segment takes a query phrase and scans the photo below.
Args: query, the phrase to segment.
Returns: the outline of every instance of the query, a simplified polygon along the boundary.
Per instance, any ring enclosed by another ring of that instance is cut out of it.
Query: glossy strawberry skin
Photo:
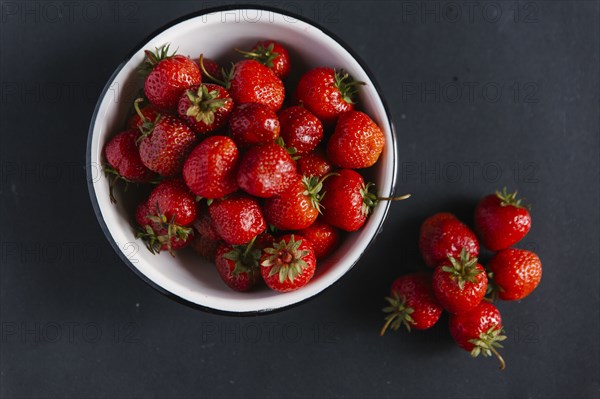
[[[302,259],[306,262],[306,267],[302,269],[302,272],[291,281],[288,278],[281,282],[278,274],[276,274],[269,276],[272,267],[268,266],[261,266],[261,269],[262,276],[266,284],[272,289],[279,292],[288,292],[296,290],[306,285],[312,278],[316,269],[316,259],[310,242],[301,236],[293,234],[289,235],[285,235],[274,240],[277,242],[282,241],[289,242],[293,235],[294,241],[302,241],[298,249],[300,251],[309,251]],[[263,252],[261,259],[261,264],[266,259],[267,255]]]
[[[254,60],[242,60],[235,64],[233,75],[230,81],[230,86],[228,90],[235,104],[249,103],[251,102],[264,104],[274,111],[279,110],[283,103],[285,95],[285,90],[283,84],[279,78],[267,67]]]
[[[493,274],[493,279],[495,283],[499,288],[498,293],[499,298],[505,300],[519,300],[524,298],[530,294],[540,283],[542,276],[542,265],[538,256],[534,253],[530,251],[519,249],[509,248],[499,252],[490,260],[489,269]]]
[[[257,284],[260,278],[260,271],[258,267],[254,268],[248,265],[248,270],[234,275],[234,272],[236,265],[235,261],[226,258],[225,255],[235,249],[231,245],[221,244],[217,249],[215,255],[215,263],[217,271],[224,282],[232,289],[242,292],[247,291]]]
[[[209,212],[214,224],[215,229],[220,237],[227,243],[233,245],[240,245],[248,242],[266,229],[266,225],[261,208],[257,200],[246,195],[237,195],[214,201],[209,207]]]
[[[335,72],[332,68],[324,67],[319,67],[306,72],[301,78],[297,86],[296,95],[298,101],[301,104],[324,123],[330,125],[334,123],[338,117],[343,113],[354,109],[354,105],[344,100],[344,97],[340,90],[335,86]]]
[[[475,308],[482,300],[486,293],[488,282],[487,276],[484,268],[479,264],[475,267],[481,272],[475,277],[477,282],[465,282],[463,289],[460,289],[457,281],[451,278],[448,272],[442,270],[442,266],[438,266],[434,269],[433,278],[433,290],[438,301],[448,312],[456,314],[467,312]]]
[[[168,233],[167,229],[152,221],[149,217],[155,216],[157,212],[156,211],[152,212],[148,205],[148,200],[139,204],[136,209],[135,216],[136,223],[144,230],[146,226],[150,226],[157,236],[166,236]],[[167,245],[163,244],[160,249],[166,251],[170,249],[170,251],[181,249],[189,245],[195,238],[194,234],[192,232],[185,240],[174,235],[170,240],[171,248]]]
[[[317,117],[304,108],[299,106],[294,106],[281,110],[278,114],[279,121],[281,125],[281,130],[280,134],[284,141],[287,147],[292,147],[296,149],[295,155],[304,155],[312,152],[323,139],[324,133],[322,124]]]
[[[412,329],[423,330],[428,329],[434,326],[440,318],[443,308],[438,302],[432,290],[432,277],[430,273],[418,272],[399,277],[392,283],[391,292],[393,297],[395,293],[400,299],[405,298],[405,306],[414,309],[410,315],[414,322],[410,324]]]
[[[194,195],[190,191],[181,179],[172,179],[163,181],[156,186],[151,193],[148,202],[148,208],[154,215],[161,214],[165,216],[168,222],[173,220],[176,225],[183,226],[189,226],[195,221],[197,214],[197,207]]]
[[[275,112],[264,104],[256,103],[246,103],[236,106],[232,113],[229,123],[231,137],[240,148],[247,148],[253,145],[270,143],[279,137],[280,129],[280,124]]]
[[[502,329],[502,319],[499,310],[491,303],[483,301],[470,311],[465,313],[455,314],[451,314],[449,320],[450,332],[453,338],[458,345],[465,350],[470,352],[474,347],[473,343],[468,341],[479,338],[481,334],[487,332],[490,328],[498,329]]]
[[[188,109],[193,106],[193,105],[187,94],[187,90],[182,93],[178,102],[177,111],[179,118],[185,122],[196,133],[202,135],[218,130],[224,126],[227,122],[230,114],[234,107],[233,101],[230,100],[225,102],[223,106],[220,107],[213,112],[214,118],[213,123],[208,124],[201,120],[199,120],[194,116],[187,115]],[[214,84],[204,84],[209,92],[215,91],[218,93],[215,99],[229,99],[229,93],[221,86]],[[195,85],[187,89],[193,92],[197,92],[200,85]]]
[[[502,206],[502,200],[496,195],[488,195],[480,201],[475,210],[475,225],[482,243],[484,246],[493,251],[497,251],[508,248],[517,243],[528,233],[531,227],[531,217],[527,208],[520,208],[512,205]]]
[[[252,195],[257,197],[266,198],[282,193],[289,186],[296,176],[296,167],[294,161],[284,148],[274,143],[252,147],[244,154],[241,160],[237,175],[237,182],[240,188]]]
[[[340,115],[335,130],[327,144],[327,153],[329,161],[334,165],[343,168],[347,168],[356,169],[369,167],[375,164],[379,158],[383,149],[385,141],[384,135],[380,128],[373,122],[369,116],[359,111],[350,111]]]
[[[306,193],[307,188],[300,176],[296,176],[286,189],[278,195],[266,199],[264,203],[263,209],[266,221],[278,229],[283,230],[296,230],[303,229],[311,225],[317,218],[319,212],[312,202],[310,197]]]
[[[324,222],[319,217],[315,222],[308,227],[298,231],[297,234],[307,239],[311,243],[317,260],[325,257],[331,254],[338,246],[342,235],[338,229]]]
[[[138,183],[143,183],[148,182],[155,178],[155,174],[144,165],[141,160],[136,141],[140,133],[138,130],[127,130],[116,135],[105,145],[104,150],[106,159],[108,163],[120,176],[128,181]]]
[[[237,190],[238,187],[236,179],[236,175],[239,158],[238,150],[233,140],[225,136],[212,136],[205,139],[193,149],[184,164],[183,169],[183,177],[190,190],[195,194],[203,198],[213,199],[223,197]]]
[[[183,92],[191,86],[201,84],[201,76],[199,68],[190,58],[180,55],[176,55],[160,61],[154,67],[146,79],[144,89],[146,96],[151,103],[161,109],[170,110],[175,109],[180,98]]]
[[[260,46],[267,48],[271,45],[273,45],[273,53],[279,54],[271,60],[272,65],[267,65],[281,80],[285,79],[288,75],[290,71],[291,67],[290,58],[287,49],[279,43],[275,41],[265,40],[258,42],[251,51],[255,51]]]
[[[473,257],[477,257],[479,253],[479,243],[474,233],[466,225],[461,222],[451,213],[444,212],[435,214],[426,219],[421,226],[419,241],[419,249],[427,266],[433,268],[448,261],[448,255],[457,259],[463,247]]]
[[[193,131],[186,125],[175,117],[168,115],[163,115],[155,126],[153,131],[139,143],[139,148],[140,156],[142,161],[147,168],[163,176],[170,177],[174,176],[180,173],[184,162],[196,142],[196,137]]]
[[[361,189],[365,184],[364,180],[361,175],[354,171],[349,169],[343,169],[338,171],[338,175],[334,175],[328,178],[324,183],[324,190],[325,194],[321,202],[323,209],[323,218],[324,222],[349,232],[355,231],[362,227],[365,223],[368,215],[363,211],[363,197],[361,193]]]
[[[296,162],[297,168],[298,173],[304,176],[308,177],[313,176],[321,178],[333,171],[333,168],[322,152],[317,150],[310,153],[306,155],[301,156]]]
[[[140,111],[146,120],[154,122],[160,114],[159,110],[151,104],[149,104],[140,109]],[[144,123],[140,116],[135,112],[129,119],[127,125],[129,129],[134,129],[138,130]]]
[[[136,208],[135,217],[136,223],[141,227],[148,226],[154,227],[154,223],[149,218],[149,216],[154,215],[150,212],[147,199],[139,204]]]
[[[219,236],[213,221],[210,214],[206,201],[202,201],[198,203],[197,212],[197,217],[193,224],[194,228],[198,231],[199,235],[207,238],[213,241],[220,241],[221,237]]]

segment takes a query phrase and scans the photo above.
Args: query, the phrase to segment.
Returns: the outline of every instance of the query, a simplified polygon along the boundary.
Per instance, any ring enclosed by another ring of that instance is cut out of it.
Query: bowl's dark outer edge
[[[86,176],[89,194],[95,214],[106,237],[123,262],[137,275],[150,286],[162,294],[175,301],[190,307],[214,314],[233,316],[254,316],[274,313],[292,308],[314,298],[344,278],[347,274],[356,264],[360,258],[350,267],[346,273],[328,287],[314,295],[296,303],[274,309],[265,309],[260,311],[238,312],[225,311],[207,307],[188,301],[161,287],[148,278],[135,267],[121,250],[113,238],[102,216],[95,193],[91,164],[91,146],[93,130],[101,102],[110,87],[112,81],[130,59],[150,40],[165,30],[185,20],[212,13],[242,9],[255,9],[277,13],[297,19],[314,26],[332,38],[352,55],[365,71],[371,80],[383,104],[385,112],[389,121],[392,134],[393,156],[392,186],[388,196],[392,196],[395,190],[397,171],[397,151],[396,134],[391,114],[388,105],[374,76],[364,61],[342,40],[326,28],[307,18],[278,8],[260,5],[244,4],[234,4],[209,8],[182,16],[162,26],[144,38],[119,65],[109,78],[100,96],[93,113],[88,133],[86,156]],[[367,246],[365,252],[371,246],[377,236],[381,231],[388,214],[390,203],[385,201],[385,213],[375,234]]]

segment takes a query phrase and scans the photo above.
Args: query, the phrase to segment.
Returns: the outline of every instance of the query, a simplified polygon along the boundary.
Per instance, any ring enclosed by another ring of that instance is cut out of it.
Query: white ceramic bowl
[[[151,49],[170,42],[173,49],[178,47],[178,53],[196,57],[202,52],[209,58],[230,59],[232,47],[249,48],[259,39],[273,39],[281,42],[289,49],[295,71],[307,71],[310,67],[327,66],[346,69],[356,80],[366,82],[366,86],[361,87],[359,98],[360,109],[369,114],[384,132],[386,141],[382,156],[366,177],[375,182],[379,196],[393,195],[396,171],[396,140],[389,114],[372,77],[350,49],[323,29],[301,17],[272,9],[253,6],[249,8],[224,7],[208,10],[181,18],[162,28],[138,46],[127,60],[121,63],[108,81],[98,101],[90,126],[87,148],[88,182],[91,199],[101,227],[116,251],[129,267],[153,287],[176,300],[195,307],[224,313],[253,314],[280,309],[300,302],[316,295],[334,283],[352,268],[381,229],[389,207],[389,202],[380,202],[362,229],[347,236],[340,247],[328,258],[320,261],[316,275],[306,286],[296,291],[284,294],[271,291],[266,287],[245,293],[236,292],[228,288],[220,279],[213,265],[199,259],[191,250],[179,252],[175,258],[165,252],[153,256],[136,237],[131,222],[131,206],[126,198],[120,198],[116,206],[109,201],[109,187],[107,179],[99,174],[99,167],[103,163],[102,150],[108,139],[123,128],[131,105],[143,83],[135,71],[144,58],[144,49]]]

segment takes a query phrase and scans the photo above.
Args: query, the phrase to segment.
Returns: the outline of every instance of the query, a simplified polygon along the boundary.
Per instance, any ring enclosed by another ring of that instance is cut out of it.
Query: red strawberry
[[[146,50],[145,64],[143,68],[151,70],[145,81],[144,88],[145,95],[152,104],[162,109],[171,110],[176,107],[180,97],[190,86],[201,84],[201,75],[200,70],[196,64],[188,57],[180,55],[168,55],[169,45],[158,48],[153,52]]]
[[[220,241],[221,237],[219,236],[213,221],[210,215],[209,210],[207,205],[205,201],[198,203],[197,214],[197,218],[194,222],[193,225],[200,235],[209,239],[213,241]]]
[[[236,105],[253,102],[263,104],[275,111],[279,110],[283,103],[285,95],[285,90],[282,81],[275,75],[271,69],[254,60],[242,60],[233,65],[230,71],[226,72],[223,80],[210,76],[205,67],[203,70],[213,81],[225,87]],[[202,67],[203,63],[203,59],[201,54],[200,62]]]
[[[354,109],[354,102],[353,98],[357,91],[357,85],[365,83],[353,81],[348,74],[342,71],[338,72],[331,68],[325,67],[318,67],[307,72],[301,77],[296,90],[296,96],[299,102],[324,123],[329,124],[334,123],[340,114]]]
[[[129,129],[133,129],[138,130],[144,125],[144,120],[148,121],[153,122],[161,115],[159,110],[151,104],[145,106],[140,109],[140,113],[143,115],[144,119],[136,112],[130,118],[127,125]]]
[[[184,91],[178,102],[178,115],[184,121],[198,134],[204,134],[218,130],[227,123],[227,119],[233,108],[233,101],[229,98],[229,94],[223,87],[213,84],[204,84],[196,86],[192,86],[188,90]]]
[[[307,239],[312,245],[316,259],[324,258],[333,252],[337,247],[340,241],[340,231],[336,228],[323,222],[319,217],[312,225],[297,232],[297,234]]]
[[[214,201],[209,207],[209,212],[214,224],[215,229],[220,237],[227,243],[233,245],[238,245],[247,243],[253,238],[265,230],[266,224],[261,210],[257,200],[246,195],[237,195]]]
[[[245,51],[237,50],[247,58],[255,60],[268,67],[281,79],[285,79],[289,73],[291,68],[289,55],[286,49],[280,44],[274,41],[264,40],[256,43],[256,44],[249,52]]]
[[[236,106],[232,113],[229,123],[231,137],[240,148],[247,148],[253,145],[268,143],[272,142],[279,136],[280,128],[280,124],[274,111],[265,105],[258,103],[245,103]]]
[[[497,251],[508,248],[517,243],[528,233],[531,227],[531,217],[528,210],[521,204],[521,200],[517,200],[516,196],[517,192],[508,195],[506,186],[501,194],[498,190],[495,195],[488,195],[479,202],[475,211],[475,224],[483,245],[493,251]]]
[[[104,168],[106,174],[112,176],[110,183],[110,195],[111,201],[115,202],[113,194],[113,188],[116,181],[120,179],[127,182],[140,183],[144,183],[149,182],[155,178],[155,174],[142,163],[136,142],[140,132],[136,130],[127,130],[116,135],[105,145],[104,150],[106,158],[108,164]]]
[[[264,213],[267,222],[276,228],[282,230],[296,230],[303,229],[311,225],[317,218],[320,212],[320,201],[322,197],[321,191],[323,186],[323,180],[316,177],[305,177],[297,175],[290,184],[284,191],[277,195],[266,199],[264,205]]]
[[[433,276],[433,290],[440,304],[450,313],[463,313],[471,310],[477,306],[482,300],[486,293],[488,282],[487,276],[484,269],[478,262],[476,257],[470,257],[469,253],[462,249],[459,260],[449,255],[447,263],[436,267]]]
[[[235,246],[224,244],[220,245],[216,251],[215,262],[217,270],[223,281],[231,288],[237,291],[246,291],[256,285],[260,278],[261,273],[259,265],[259,261],[261,256],[261,250],[253,247],[252,242],[247,245],[235,245]]]
[[[329,161],[336,166],[344,168],[366,168],[374,165],[377,161],[383,149],[385,140],[384,135],[380,128],[373,122],[369,116],[359,111],[350,111],[340,115],[334,132],[327,144],[327,153]]]
[[[175,176],[181,172],[185,160],[192,149],[196,141],[196,137],[193,131],[185,124],[175,117],[168,115],[164,115],[160,116],[154,121],[147,120],[138,108],[138,104],[143,99],[136,99],[134,106],[143,123],[140,129],[142,133],[139,138],[139,149],[140,157],[144,165],[149,169],[161,175],[169,177]]]
[[[333,169],[331,165],[322,153],[321,151],[316,151],[309,154],[301,156],[296,162],[297,166],[297,170],[299,174],[306,176],[314,176],[320,178],[332,172]]]
[[[240,188],[252,195],[263,198],[267,198],[282,193],[292,182],[296,174],[296,169],[294,161],[285,149],[275,143],[271,143],[260,146],[251,147],[242,158],[237,175],[237,182]]]
[[[448,256],[458,258],[463,247],[473,257],[479,256],[479,244],[475,235],[466,225],[461,222],[451,213],[444,212],[435,214],[427,218],[421,226],[419,241],[419,249],[427,266],[433,268],[448,261]]]
[[[322,124],[317,117],[304,108],[299,106],[293,106],[282,110],[278,113],[279,121],[281,125],[281,130],[280,134],[284,141],[287,147],[292,147],[296,150],[294,154],[301,155],[307,154],[314,150],[323,138],[324,133]]]
[[[499,298],[505,300],[519,300],[525,298],[537,287],[541,280],[542,274],[542,265],[538,256],[534,253],[530,251],[519,249],[510,248],[501,251],[492,258],[489,264],[490,275],[493,277],[493,285]]]
[[[323,220],[327,223],[346,231],[355,231],[364,225],[370,211],[376,202],[375,196],[368,191],[372,184],[366,185],[361,175],[354,171],[349,169],[343,169],[325,181],[324,186],[325,194],[320,202],[323,207]]]
[[[201,66],[199,59],[194,61],[201,71],[201,75],[203,80],[210,79],[213,77],[222,81],[223,77],[222,73],[223,69],[216,61],[209,58],[202,57],[202,61],[204,69],[206,70],[208,74],[204,73]]]
[[[211,262],[215,262],[217,248],[222,245],[222,241],[218,241],[199,234],[196,234],[190,243],[191,248],[198,254],[203,258]]]
[[[298,235],[290,234],[292,235],[284,235],[274,242],[272,246],[264,248],[262,254],[260,261],[262,276],[268,286],[275,291],[286,292],[296,290],[307,284],[313,276],[316,268],[316,261],[312,247],[309,241]]]
[[[183,169],[183,177],[186,183],[192,192],[200,197],[209,199],[220,198],[237,190],[238,186],[236,180],[236,176],[238,161],[238,150],[234,142],[229,137],[223,136],[213,136],[207,138],[195,147],[185,162]]]
[[[409,331],[413,328],[419,330],[429,329],[435,325],[441,316],[442,308],[437,301],[432,290],[432,278],[429,273],[421,272],[417,272],[397,278],[392,284],[390,297],[384,298],[389,302],[389,306],[383,309],[384,313],[389,313],[385,318],[386,321],[380,333],[383,336],[388,327],[395,331],[402,325]]]
[[[451,314],[449,319],[450,331],[453,338],[460,347],[471,353],[474,358],[481,354],[485,357],[494,355],[500,360],[500,369],[505,369],[505,361],[496,349],[503,347],[499,342],[506,340],[506,336],[502,335],[503,329],[501,316],[499,310],[492,304],[484,301],[469,312],[458,314]]]

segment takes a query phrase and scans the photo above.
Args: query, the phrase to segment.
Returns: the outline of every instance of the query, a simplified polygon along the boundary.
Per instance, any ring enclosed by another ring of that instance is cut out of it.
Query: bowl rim
[[[344,274],[328,286],[316,293],[297,302],[280,307],[249,311],[230,311],[213,308],[189,301],[166,289],[150,279],[137,269],[120,249],[113,237],[102,215],[94,187],[95,179],[91,166],[92,162],[92,156],[91,152],[94,129],[100,106],[114,79],[137,52],[143,48],[152,39],[164,31],[180,23],[190,19],[213,13],[236,10],[258,10],[271,12],[299,20],[315,27],[331,38],[351,55],[365,72],[373,84],[374,89],[380,98],[384,111],[389,123],[392,141],[392,180],[390,190],[390,197],[395,191],[398,165],[397,140],[395,127],[390,110],[379,84],[365,62],[348,44],[331,31],[320,24],[306,17],[276,7],[252,4],[230,4],[207,8],[184,15],[164,24],[147,35],[136,45],[115,69],[108,79],[99,96],[93,111],[88,132],[86,147],[86,180],[93,209],[102,231],[114,250],[120,258],[135,274],[156,291],[170,299],[194,309],[217,315],[238,316],[253,316],[271,314],[290,309],[300,305],[320,295],[344,278],[348,273],[360,261],[360,256],[356,259]],[[363,253],[367,251],[381,232],[389,212],[390,202],[384,201],[385,210],[376,231],[367,244]]]

